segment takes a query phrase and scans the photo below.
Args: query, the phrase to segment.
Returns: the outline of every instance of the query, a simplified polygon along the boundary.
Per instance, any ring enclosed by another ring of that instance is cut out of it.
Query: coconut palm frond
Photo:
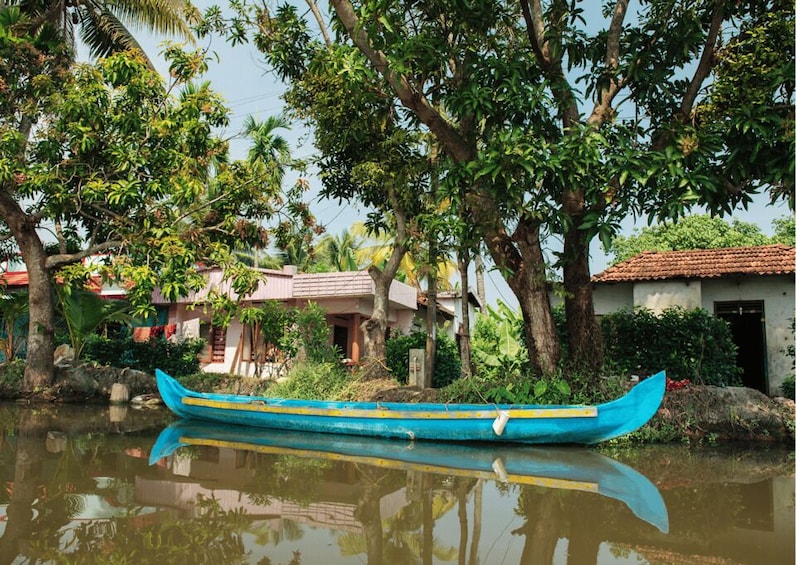
[[[197,8],[187,2],[180,0],[114,0],[113,4],[105,0],[93,0],[96,5],[104,7],[105,11],[113,11],[121,20],[126,22],[136,29],[147,29],[163,35],[175,35],[193,42],[193,36],[190,26],[190,22],[195,21],[200,17]]]
[[[83,42],[89,48],[89,52],[92,57],[105,57],[119,50],[137,50],[145,53],[142,47],[124,24],[111,12],[93,3],[88,3],[79,7],[74,13],[78,15],[80,26],[80,37]]]
[[[149,30],[162,35],[176,36],[194,42],[189,22],[198,21],[199,16],[196,8],[189,3],[176,0],[84,0],[76,3],[59,0],[24,0],[18,3],[19,8],[30,20],[30,32],[33,36],[46,25],[57,29],[64,42],[74,50],[77,29],[92,58],[106,56],[112,53],[133,49],[143,50],[130,29]]]

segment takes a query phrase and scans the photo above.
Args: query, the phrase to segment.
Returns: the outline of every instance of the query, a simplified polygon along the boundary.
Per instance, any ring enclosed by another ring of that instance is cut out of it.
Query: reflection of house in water
[[[272,530],[278,531],[283,520],[357,533],[364,530],[356,512],[366,490],[351,464],[342,461],[333,463],[310,485],[306,485],[305,492],[312,492],[312,501],[302,502],[280,492],[278,485],[270,492],[260,492],[257,486],[260,481],[255,470],[269,467],[261,461],[256,462],[252,460],[269,456],[239,450],[203,446],[191,448],[190,454],[180,451],[165,459],[164,471],[169,473],[162,478],[136,476],[135,486],[136,499],[139,504],[172,507],[193,517],[199,514],[198,500],[202,497],[214,499],[223,511],[240,510],[249,516],[263,519],[272,518],[269,524]],[[392,481],[393,488],[378,486],[380,519],[391,518],[408,504],[407,489]]]

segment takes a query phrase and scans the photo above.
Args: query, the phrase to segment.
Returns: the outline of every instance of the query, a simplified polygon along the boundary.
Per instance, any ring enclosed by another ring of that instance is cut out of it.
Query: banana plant
[[[67,286],[57,286],[57,292],[58,302],[68,329],[70,344],[74,352],[74,358],[78,360],[87,340],[102,324],[111,322],[130,323],[132,318],[129,313],[130,306],[127,302],[118,300],[105,300],[97,294],[88,290],[80,288],[71,288]]]
[[[489,370],[489,374],[507,376],[520,371],[527,363],[527,351],[521,339],[522,318],[519,313],[513,310],[500,300],[495,307],[487,306],[487,317],[492,330],[487,332],[493,337],[486,339],[482,338],[474,341],[473,356],[476,361]]]

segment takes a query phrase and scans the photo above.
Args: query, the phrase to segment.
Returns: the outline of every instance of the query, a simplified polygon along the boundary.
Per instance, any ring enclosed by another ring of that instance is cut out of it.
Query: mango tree
[[[323,197],[356,202],[374,211],[365,222],[370,235],[389,242],[386,252],[373,257],[367,270],[374,282],[374,306],[371,314],[362,325],[367,365],[375,376],[384,368],[389,289],[409,256],[429,255],[428,249],[443,248],[436,237],[429,243],[429,226],[438,226],[443,215],[434,192],[434,177],[441,170],[434,156],[433,143],[413,120],[407,120],[395,96],[383,88],[380,77],[369,70],[366,59],[352,46],[332,41],[319,10],[312,10],[316,20],[314,26],[303,20],[294,6],[282,5],[272,12],[267,6],[236,4],[237,11],[232,20],[225,19],[218,8],[208,10],[202,33],[211,30],[227,34],[235,41],[250,39],[262,50],[266,62],[288,86],[285,96],[289,112],[312,128],[314,144],[318,151],[313,163],[319,170]],[[433,271],[440,260],[440,253],[431,253],[432,257],[422,263],[430,265],[409,273],[408,277],[423,278],[423,270]],[[311,32],[317,25],[318,34]]]
[[[389,105],[396,123],[409,132],[430,132],[445,157],[441,198],[451,198],[460,216],[470,220],[518,300],[525,323],[525,338],[535,372],[551,373],[558,365],[562,351],[553,321],[547,287],[550,266],[562,269],[569,350],[577,362],[592,371],[600,368],[602,347],[593,309],[588,247],[596,237],[607,244],[626,215],[644,212],[658,218],[678,218],[697,204],[721,214],[747,204],[756,190],[769,190],[772,197],[793,200],[793,5],[778,0],[749,2],[658,0],[634,5],[628,0],[601,3],[557,0],[548,1],[404,2],[330,0],[336,22],[345,34],[331,35],[321,23],[314,43],[313,28],[290,3],[265,4],[253,21],[258,31],[255,42],[271,61],[286,65],[288,81],[324,75],[346,81],[352,76],[367,77],[366,88],[345,91],[349,97],[341,101],[335,80],[315,84],[312,101],[325,99],[339,139],[345,139],[367,119],[372,128],[381,124],[369,110],[375,104]],[[563,244],[552,260],[545,255],[551,238]],[[246,39],[246,25],[232,25],[233,41]],[[314,57],[322,44],[330,55],[325,59]]]
[[[584,2],[538,1],[458,3],[410,3],[331,0],[332,7],[351,40],[409,111],[432,132],[451,159],[471,174],[471,189],[465,197],[495,261],[518,298],[528,328],[532,355],[538,368],[549,373],[560,355],[542,283],[545,272],[539,237],[545,232],[561,236],[564,245],[558,261],[562,269],[570,351],[587,367],[599,367],[601,346],[593,309],[588,258],[589,243],[596,235],[608,240],[627,211],[642,210],[676,218],[695,203],[723,212],[746,203],[760,186],[771,186],[773,196],[793,194],[792,102],[793,68],[792,44],[793,4],[778,1],[753,3],[654,1],[632,9],[628,0],[604,3],[601,14]],[[742,108],[727,104],[735,90],[724,85],[743,84]],[[768,33],[780,42],[764,41]]]
[[[3,93],[0,118],[0,214],[26,265],[29,273],[30,319],[24,388],[29,391],[49,383],[53,374],[54,325],[53,276],[66,266],[73,266],[61,275],[67,285],[96,269],[104,278],[125,282],[134,316],[151,313],[151,294],[156,287],[168,299],[175,299],[205,286],[197,267],[219,265],[231,276],[233,288],[239,295],[251,290],[260,279],[235,261],[232,251],[236,248],[266,247],[269,235],[261,222],[275,217],[292,204],[284,199],[280,187],[245,162],[229,162],[227,143],[213,135],[213,129],[227,124],[228,110],[208,85],[191,82],[206,68],[201,53],[185,53],[173,46],[167,49],[172,81],[168,86],[139,53],[117,54],[92,65],[66,66],[59,43],[15,34],[10,27],[0,28],[0,49],[7,92]],[[55,235],[57,252],[47,253],[47,226],[60,226]],[[101,266],[74,267],[93,254],[107,258]],[[26,120],[35,125],[29,139],[19,129]],[[291,209],[303,213],[299,205]]]

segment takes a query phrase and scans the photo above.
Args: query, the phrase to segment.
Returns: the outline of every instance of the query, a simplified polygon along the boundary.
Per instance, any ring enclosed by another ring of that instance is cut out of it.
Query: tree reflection
[[[105,564],[110,563],[247,563],[247,557],[242,538],[242,532],[250,522],[250,518],[237,511],[224,511],[215,500],[207,498],[198,501],[199,515],[196,519],[187,520],[174,516],[160,516],[155,523],[147,524],[135,515],[107,520],[93,520],[81,523],[69,533],[68,537],[55,544],[46,542],[32,541],[30,545],[31,552],[39,559],[55,563]]]
[[[561,534],[562,526],[559,519],[562,515],[559,497],[539,489],[523,487],[518,500],[518,513],[525,517],[526,521],[524,525],[514,530],[512,534],[525,536],[525,541],[521,555],[520,564],[525,565],[539,565],[552,563],[556,545]]]
[[[410,500],[407,505],[390,518],[382,519],[380,506],[386,472],[375,467],[357,466],[364,489],[355,514],[363,527],[362,534],[343,534],[337,539],[343,555],[365,554],[368,565],[377,565],[383,563],[420,564],[432,563],[432,557],[442,561],[454,561],[458,555],[457,548],[440,544],[433,534],[435,522],[453,508],[458,500],[449,487],[440,488],[434,482],[448,478],[426,473],[402,472]]]
[[[382,522],[380,506],[380,500],[379,477],[377,473],[372,474],[370,469],[359,469],[363,484],[363,492],[354,514],[363,526],[367,560],[367,565],[381,565],[384,557]]]
[[[567,551],[565,562],[580,565],[597,564],[599,550],[607,532],[618,527],[628,529],[655,528],[650,524],[634,519],[628,520],[628,508],[597,494],[570,490],[557,490],[523,485],[517,500],[517,514],[526,520],[521,527],[514,529],[511,534],[525,537],[519,564],[524,565],[542,565],[555,563],[555,552],[560,540],[565,539]]]
[[[478,557],[478,553],[481,534],[481,529],[483,510],[483,506],[482,502],[483,496],[483,481],[479,480],[474,488],[473,517],[473,531],[472,542],[470,550],[470,565],[475,565],[479,562]]]
[[[34,510],[34,504],[38,497],[38,491],[40,484],[41,468],[45,450],[44,442],[39,438],[35,438],[35,431],[29,424],[28,419],[21,419],[17,431],[17,445],[13,487],[7,509],[6,527],[3,535],[0,539],[0,564],[5,564],[13,562],[17,556],[21,554],[23,546],[30,538],[33,530]]]
[[[178,563],[246,563],[241,531],[252,521],[241,512],[224,512],[212,498],[200,502],[200,516],[193,520],[184,520],[168,511],[144,517],[141,507],[125,494],[134,488],[126,473],[101,482],[94,478],[117,472],[115,459],[110,467],[106,458],[118,455],[103,433],[87,433],[71,438],[56,429],[57,414],[48,409],[19,410],[12,441],[3,441],[3,459],[13,461],[13,480],[7,483],[8,500],[4,532],[0,539],[0,565],[19,561],[19,557],[54,563],[136,563],[155,562]],[[95,496],[123,515],[117,518],[76,521],[86,510],[86,502],[89,496]]]
[[[296,541],[303,537],[304,532],[300,524],[292,520],[283,517],[280,521],[280,529],[276,530],[269,525],[265,523],[254,524],[250,527],[246,529],[246,532],[253,535],[256,543],[261,546],[272,545],[276,545],[284,541]]]

